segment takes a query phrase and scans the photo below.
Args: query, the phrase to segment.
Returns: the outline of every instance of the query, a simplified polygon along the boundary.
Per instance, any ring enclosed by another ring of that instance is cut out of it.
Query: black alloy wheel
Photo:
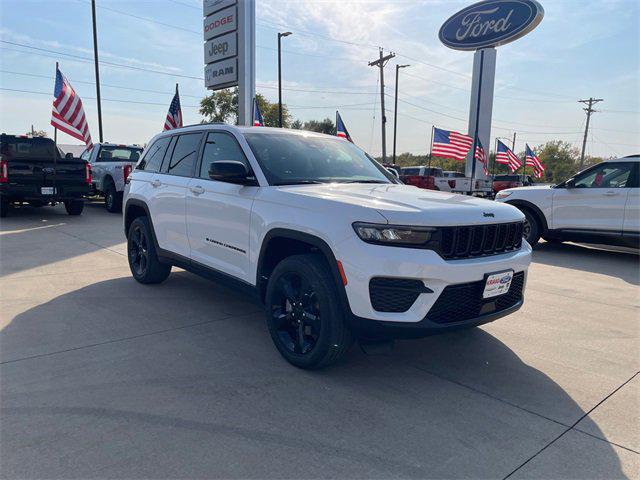
[[[309,354],[315,347],[321,332],[321,313],[317,295],[309,281],[296,273],[287,273],[279,278],[276,284],[271,306],[272,321],[278,337],[282,344],[289,352],[300,355]]]
[[[129,262],[134,274],[141,277],[144,277],[149,263],[149,239],[141,225],[134,225],[130,232],[129,245]]]

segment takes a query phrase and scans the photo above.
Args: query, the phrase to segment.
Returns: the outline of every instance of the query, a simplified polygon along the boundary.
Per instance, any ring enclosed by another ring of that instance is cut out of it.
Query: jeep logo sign
[[[487,0],[472,5],[463,9],[446,20],[440,29],[439,36],[441,42],[452,49],[463,50],[475,50],[483,48],[500,46],[515,40],[525,35],[534,29],[541,21],[544,15],[544,11],[541,5],[535,0]]]

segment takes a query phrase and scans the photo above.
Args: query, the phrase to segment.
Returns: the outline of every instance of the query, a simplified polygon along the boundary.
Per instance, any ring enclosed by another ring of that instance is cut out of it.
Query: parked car
[[[209,124],[186,127],[161,133],[151,140],[125,189],[124,223],[131,274],[137,281],[147,284],[164,282],[174,265],[208,277],[224,280],[237,288],[254,293],[266,306],[267,325],[275,346],[286,360],[301,368],[313,368],[332,363],[343,355],[353,340],[419,336],[480,325],[516,311],[522,305],[526,275],[532,251],[522,237],[524,215],[514,207],[471,197],[430,192],[403,185],[355,145],[338,137],[286,129]]]
[[[471,184],[471,178],[457,172],[443,172],[440,168],[420,166],[414,167],[403,167],[402,172],[401,179],[405,184],[412,185],[422,188],[441,191],[459,193],[467,193],[471,190],[475,196],[489,196],[491,192],[491,181],[482,179],[475,179]]]
[[[415,186],[419,188],[434,190],[440,190],[443,183],[447,183],[443,176],[443,172],[441,168],[421,166],[415,166],[413,167],[402,167],[400,174],[400,178],[404,184]]]
[[[138,145],[129,145],[106,143],[97,143],[82,153],[81,157],[91,164],[93,176],[93,193],[104,196],[105,207],[109,212],[117,213],[122,211],[122,202],[124,187],[128,177],[143,151],[142,147]]]
[[[10,206],[17,203],[28,203],[32,206],[39,207],[64,203],[68,215],[80,215],[84,207],[84,197],[89,193],[92,178],[89,163],[69,155],[63,156],[53,140],[46,138],[1,134],[0,139],[0,216],[5,217],[8,213]]]
[[[554,242],[569,241],[638,247],[640,236],[640,197],[639,180],[640,156],[636,155],[606,161],[588,168],[556,186],[538,186],[503,190],[496,195],[496,201],[514,205],[523,212],[526,218],[524,233],[526,239],[531,245],[535,245],[541,237],[548,241]]]
[[[533,179],[528,175],[524,176],[524,182],[522,175],[517,175],[514,174],[510,175],[497,175],[493,178],[492,187],[494,194],[506,189],[519,187],[524,186],[530,186],[534,184]]]

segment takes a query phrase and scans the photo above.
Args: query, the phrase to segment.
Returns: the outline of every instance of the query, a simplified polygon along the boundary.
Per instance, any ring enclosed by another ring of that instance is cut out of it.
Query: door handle
[[[152,187],[156,188],[160,186],[161,185],[161,181],[157,179],[156,179],[151,182]]]
[[[608,191],[603,194],[606,196],[614,196],[618,195],[618,192],[612,191]]]
[[[203,187],[199,186],[194,186],[189,188],[194,195],[200,195],[204,193],[205,191]]]

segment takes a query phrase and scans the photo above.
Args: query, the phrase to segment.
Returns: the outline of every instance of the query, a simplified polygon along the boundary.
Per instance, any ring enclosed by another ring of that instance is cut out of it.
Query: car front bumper
[[[531,260],[531,247],[524,241],[521,250],[495,255],[470,259],[446,261],[435,252],[428,250],[381,246],[366,244],[356,237],[339,244],[339,252],[350,252],[336,258],[342,262],[347,280],[345,288],[350,310],[356,325],[377,325],[403,329],[413,327],[422,332],[427,330],[442,331],[489,322],[517,310],[523,303],[526,273]],[[370,281],[377,277],[419,280],[428,292],[420,293],[406,311],[386,312],[374,309],[370,294]],[[515,278],[521,278],[521,296],[511,296],[509,302],[501,301],[502,308],[494,308],[481,298],[483,285],[487,275],[512,269]],[[470,294],[481,303],[475,313],[463,312],[455,305],[456,291],[460,292],[462,304]],[[429,313],[434,305],[439,313],[438,323],[429,319]],[[445,291],[449,302],[436,304]],[[451,315],[447,319],[447,304],[451,304]],[[451,286],[465,287],[461,290],[446,288]]]

